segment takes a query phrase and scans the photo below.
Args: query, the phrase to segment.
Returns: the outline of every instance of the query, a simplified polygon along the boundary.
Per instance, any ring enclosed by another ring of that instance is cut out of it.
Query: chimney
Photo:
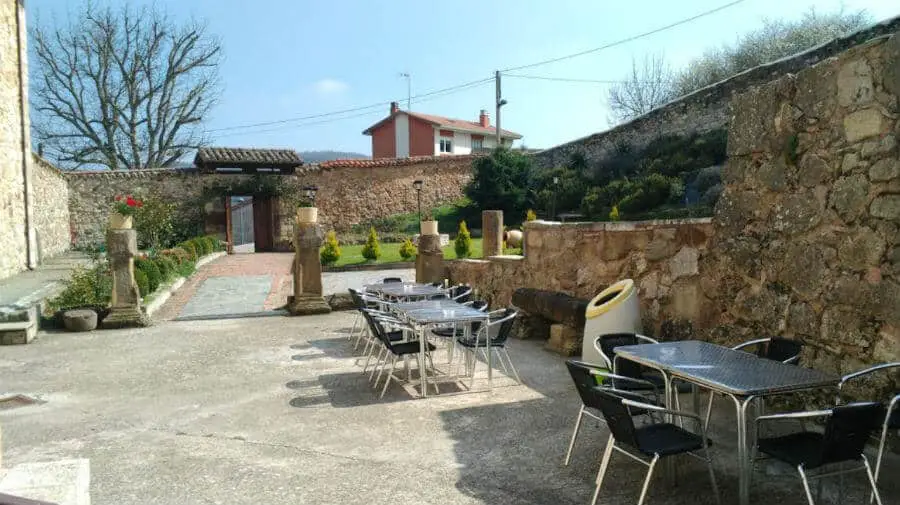
[[[390,107],[390,114],[392,115],[398,112],[399,110],[399,106],[398,102],[391,102]]]
[[[480,126],[485,127],[485,128],[490,127],[490,117],[486,110],[482,109],[480,112],[479,120]]]

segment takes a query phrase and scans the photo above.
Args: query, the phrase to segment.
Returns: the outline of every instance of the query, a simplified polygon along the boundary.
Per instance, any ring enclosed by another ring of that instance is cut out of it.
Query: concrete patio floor
[[[501,374],[494,392],[413,399],[405,389],[393,385],[383,401],[368,385],[345,338],[354,318],[349,312],[302,318],[272,317],[163,323],[149,328],[74,334],[44,334],[31,345],[5,348],[0,358],[3,391],[40,396],[47,403],[0,411],[5,465],[69,458],[90,459],[92,504],[365,504],[388,503],[435,504],[588,504],[607,431],[603,428],[585,425],[570,467],[561,466],[579,401],[561,357],[545,352],[538,342],[512,341],[510,352],[526,384],[518,387]],[[704,466],[688,457],[678,464],[681,485],[670,488],[664,475],[654,479],[647,503],[714,504]],[[736,503],[733,414],[721,400],[713,433],[717,472],[725,504]],[[790,468],[758,471],[752,495],[754,503],[805,503],[799,482]],[[645,469],[623,457],[614,457],[600,504],[635,504]],[[845,478],[850,491],[844,503],[864,503],[861,474]],[[900,503],[900,485],[885,478],[885,503]],[[885,476],[897,475],[896,457],[885,467]],[[824,490],[831,495],[836,479],[829,480]]]

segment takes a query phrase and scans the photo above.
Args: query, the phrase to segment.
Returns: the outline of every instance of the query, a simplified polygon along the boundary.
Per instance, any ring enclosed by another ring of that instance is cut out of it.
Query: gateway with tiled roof
[[[194,162],[201,172],[231,171],[235,170],[246,173],[261,172],[274,172],[284,174],[292,174],[303,162],[298,153],[292,149],[272,149],[217,147],[203,147],[198,149]]]
[[[372,137],[372,158],[401,158],[417,156],[466,155],[490,150],[496,147],[496,128],[491,126],[489,116],[485,110],[481,111],[478,121],[469,121],[415,112],[400,110],[397,102],[391,103],[390,115],[367,129],[362,133]],[[523,138],[520,134],[506,130],[501,130],[501,140],[503,145],[510,146],[513,140]]]

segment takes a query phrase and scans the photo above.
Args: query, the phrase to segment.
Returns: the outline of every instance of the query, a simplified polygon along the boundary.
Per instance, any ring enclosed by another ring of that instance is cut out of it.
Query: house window
[[[452,140],[450,139],[442,139],[444,138],[440,139],[440,152],[443,153],[452,153]]]
[[[483,150],[483,138],[479,137],[473,137],[472,140],[472,147],[473,151],[478,151]]]

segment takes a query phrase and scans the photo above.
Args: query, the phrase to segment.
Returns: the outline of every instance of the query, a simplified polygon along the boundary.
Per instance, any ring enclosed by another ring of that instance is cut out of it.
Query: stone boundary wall
[[[338,160],[316,165],[304,166],[291,176],[270,176],[287,178],[288,184],[298,188],[314,184],[319,188],[316,199],[320,221],[341,233],[349,230],[352,225],[376,218],[416,211],[417,204],[413,181],[420,178],[426,182],[421,195],[423,212],[437,206],[458,200],[471,177],[471,163],[477,156],[444,156],[389,160]],[[69,208],[71,216],[73,239],[77,244],[88,244],[102,240],[110,205],[115,195],[128,193],[144,196],[155,196],[178,204],[202,206],[205,213],[223,212],[224,198],[197,204],[205,189],[246,180],[252,176],[236,174],[201,174],[197,170],[147,169],[126,171],[64,172],[69,184]],[[276,242],[288,249],[295,210],[290,203],[282,202],[278,211],[278,223],[276,227]],[[206,230],[224,235],[224,221],[220,228]]]
[[[701,89],[655,109],[639,117],[605,131],[559,145],[534,154],[535,164],[548,168],[567,164],[573,152],[582,152],[591,164],[606,158],[619,145],[628,145],[634,151],[640,151],[656,138],[671,135],[683,136],[727,127],[732,115],[730,106],[733,94],[772,80],[789,73],[796,72],[834,56],[849,48],[871,39],[900,30],[900,17],[896,17],[801,53],[774,62],[750,69],[723,81]]]
[[[581,298],[590,299],[616,281],[631,277],[638,285],[646,331],[658,335],[662,321],[699,318],[701,313],[699,261],[706,253],[713,230],[711,219],[695,219],[608,223],[563,223],[536,221],[526,223],[524,227],[524,256],[499,256],[484,260],[459,260],[447,262],[449,278],[456,282],[468,283],[478,288],[479,294],[497,307],[509,305],[514,291],[523,287],[558,291]]]
[[[34,154],[32,164],[35,187],[34,192],[34,224],[36,232],[39,260],[42,261],[66,251],[70,248],[71,242],[68,183],[65,176],[61,171],[39,156]]]
[[[806,344],[802,360],[809,367],[843,374],[879,362],[900,360],[900,151],[897,146],[900,127],[900,32],[857,46],[819,64],[735,96],[728,142],[729,159],[722,173],[725,189],[715,211],[715,237],[700,267],[707,316],[698,320],[711,340],[732,344],[754,337],[781,335],[802,339]]]

